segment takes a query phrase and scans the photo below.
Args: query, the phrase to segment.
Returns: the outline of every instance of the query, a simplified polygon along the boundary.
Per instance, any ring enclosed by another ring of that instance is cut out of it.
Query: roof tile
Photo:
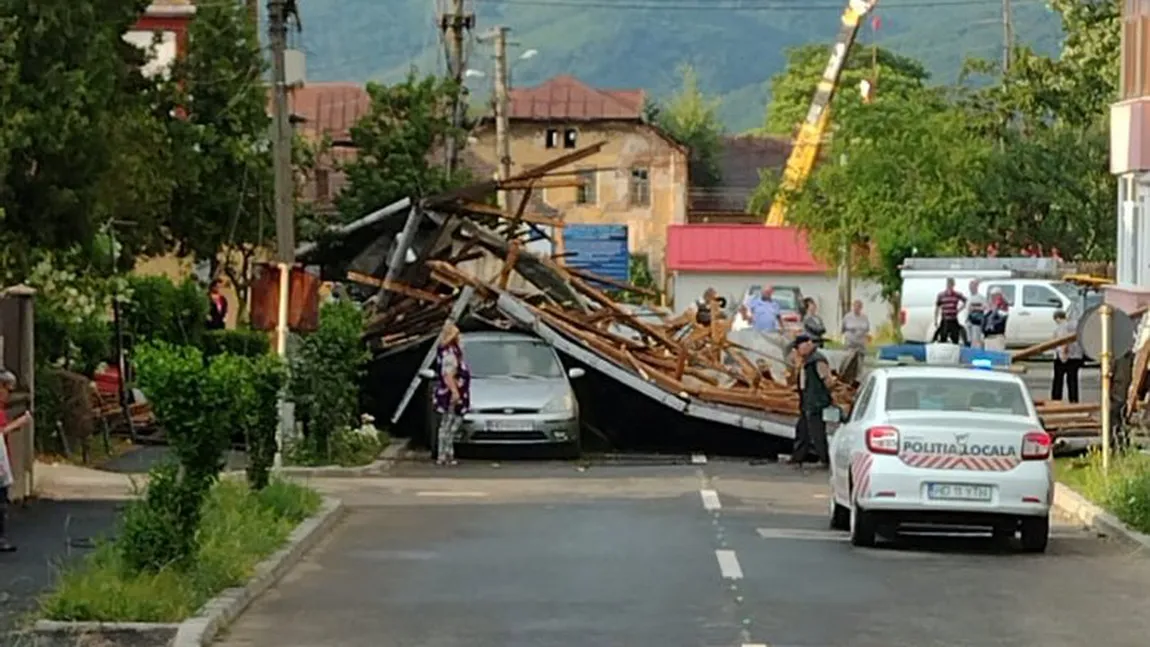
[[[510,92],[509,118],[513,119],[546,121],[551,120],[582,121],[605,120],[642,120],[642,108],[646,98],[645,92],[640,89],[596,89],[569,75],[560,75],[532,88],[513,88]]]

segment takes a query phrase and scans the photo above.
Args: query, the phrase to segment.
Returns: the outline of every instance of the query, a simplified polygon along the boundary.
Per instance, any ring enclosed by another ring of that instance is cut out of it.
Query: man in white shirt
[[[970,294],[967,304],[968,315],[966,328],[970,347],[980,349],[984,347],[984,337],[982,325],[986,307],[986,300],[979,291],[980,282],[977,278],[969,282]]]

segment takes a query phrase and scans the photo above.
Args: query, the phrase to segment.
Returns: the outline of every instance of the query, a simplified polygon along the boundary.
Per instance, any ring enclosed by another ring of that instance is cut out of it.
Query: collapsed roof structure
[[[655,402],[670,413],[790,440],[798,410],[798,397],[789,374],[787,341],[781,335],[729,330],[731,320],[718,316],[716,303],[710,325],[699,324],[690,313],[674,317],[662,309],[621,303],[604,290],[655,297],[655,292],[565,266],[562,258],[530,250],[531,242],[546,239],[564,225],[562,217],[526,212],[533,189],[541,185],[576,184],[575,174],[558,171],[602,149],[601,142],[566,155],[502,182],[484,182],[421,200],[405,199],[332,231],[325,241],[301,246],[297,255],[306,263],[323,265],[327,279],[355,283],[366,300],[365,340],[380,359],[430,344],[448,321],[470,321],[489,328],[526,330],[542,338],[566,356],[594,370],[597,378],[617,382],[629,396]],[[846,409],[854,397],[861,358],[855,353],[828,351],[836,373],[835,400]],[[397,422],[414,395],[420,380],[417,372],[391,417]],[[504,209],[491,204],[497,192],[523,192],[515,208]],[[433,355],[429,350],[419,368],[427,368]]]

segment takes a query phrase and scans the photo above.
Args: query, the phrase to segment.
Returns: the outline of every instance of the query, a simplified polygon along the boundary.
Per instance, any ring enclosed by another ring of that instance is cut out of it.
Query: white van
[[[946,277],[954,277],[956,290],[969,298],[969,282],[976,278],[980,281],[979,292],[985,299],[996,288],[1001,290],[1010,306],[1010,315],[1007,321],[1006,342],[1008,347],[1025,347],[1052,339],[1056,325],[1053,320],[1053,313],[1059,309],[1072,313],[1080,311],[1078,288],[1070,283],[1046,279],[1030,279],[1012,278],[1008,271],[959,272],[915,272],[915,276],[904,278],[900,318],[903,339],[908,342],[925,343],[933,339],[936,296],[945,288]],[[960,320],[965,325],[967,311],[960,311]]]

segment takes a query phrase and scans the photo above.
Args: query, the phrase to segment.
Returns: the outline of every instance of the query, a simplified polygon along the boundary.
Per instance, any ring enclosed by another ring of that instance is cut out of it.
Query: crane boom
[[[785,223],[787,208],[786,195],[800,188],[808,178],[816,162],[829,117],[829,108],[836,91],[847,56],[856,38],[862,18],[874,8],[879,0],[850,0],[841,17],[841,28],[834,44],[825,70],[818,84],[806,117],[801,126],[785,166],[780,187],[771,205],[766,222],[767,226],[781,226]]]

